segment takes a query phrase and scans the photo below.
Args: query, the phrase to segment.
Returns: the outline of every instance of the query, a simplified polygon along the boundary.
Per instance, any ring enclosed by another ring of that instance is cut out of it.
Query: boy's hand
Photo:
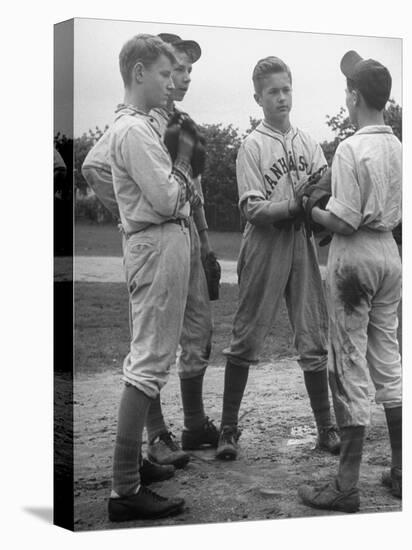
[[[170,119],[164,138],[164,142],[169,151],[173,162],[174,162],[177,156],[181,157],[187,162],[191,164],[193,176],[195,178],[204,172],[206,159],[205,140],[195,122],[185,113],[179,111],[174,113]]]
[[[303,212],[302,203],[302,202],[301,198],[293,198],[289,200],[288,207],[289,215],[292,219],[296,217]]]

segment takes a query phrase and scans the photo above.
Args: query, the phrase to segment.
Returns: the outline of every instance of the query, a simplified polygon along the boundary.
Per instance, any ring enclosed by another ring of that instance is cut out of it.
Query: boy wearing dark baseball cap
[[[341,447],[338,473],[334,481],[319,488],[304,486],[300,488],[299,494],[304,503],[315,508],[348,512],[358,512],[360,503],[358,484],[365,430],[370,421],[368,390],[368,372],[374,384],[376,402],[383,405],[388,426],[392,455],[391,470],[383,474],[382,481],[395,497],[402,498],[402,404],[401,365],[397,335],[398,320],[397,313],[401,295],[401,259],[391,231],[401,220],[401,143],[384,121],[383,112],[391,92],[391,76],[387,68],[373,59],[364,60],[355,51],[349,51],[341,59],[341,69],[347,80],[346,103],[351,122],[357,127],[357,132],[338,146],[332,165],[332,196],[324,211],[315,206],[311,212],[313,220],[334,233],[329,253],[326,284],[329,320],[329,377],[333,395],[336,418],[341,434]]]

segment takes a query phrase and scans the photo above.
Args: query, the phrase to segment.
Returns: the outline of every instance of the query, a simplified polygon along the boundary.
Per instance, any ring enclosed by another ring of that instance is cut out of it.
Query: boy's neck
[[[285,119],[285,120],[280,122],[278,121],[272,121],[266,118],[264,118],[265,123],[270,127],[275,130],[281,133],[286,133],[290,130],[291,126],[289,118]]]
[[[141,95],[136,93],[136,91],[126,89],[124,96],[124,103],[127,105],[132,105],[138,110],[142,112],[147,113],[150,111],[150,107],[149,107],[145,98]]]
[[[174,111],[175,105],[174,100],[170,99],[167,103],[165,109],[170,113],[172,113]]]
[[[357,120],[357,124],[358,130],[366,126],[385,125],[385,123],[383,115],[383,111],[369,110],[362,110],[358,112]]]

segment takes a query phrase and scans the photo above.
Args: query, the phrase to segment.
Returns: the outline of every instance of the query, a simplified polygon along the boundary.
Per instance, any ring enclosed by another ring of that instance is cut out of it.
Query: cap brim
[[[363,61],[363,59],[356,51],[352,50],[346,53],[343,57],[341,61],[340,66],[342,73],[348,78],[352,78],[356,70],[356,66],[357,66],[359,62]]]
[[[199,45],[196,41],[190,40],[183,40],[177,35],[172,34],[168,33],[161,33],[157,35],[165,42],[170,44],[171,46],[180,48],[184,50],[190,58],[192,63],[195,63],[201,56],[201,49]]]
[[[172,46],[180,48],[184,50],[190,58],[192,63],[195,63],[201,56],[201,49],[198,43],[192,40],[179,40],[171,44]]]

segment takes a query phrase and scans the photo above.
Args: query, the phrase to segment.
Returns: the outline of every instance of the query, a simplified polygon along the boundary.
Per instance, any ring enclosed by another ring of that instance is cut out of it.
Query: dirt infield
[[[221,462],[214,459],[214,452],[210,450],[192,452],[190,462],[184,470],[177,470],[175,478],[151,487],[165,495],[178,494],[186,499],[185,513],[173,518],[155,521],[138,521],[121,524],[110,523],[107,518],[107,499],[110,492],[111,467],[116,425],[116,416],[122,384],[119,369],[91,374],[79,374],[75,379],[74,405],[75,435],[74,440],[75,462],[75,530],[82,530],[224,522],[326,515],[333,513],[308,509],[300,503],[297,496],[297,487],[308,480],[317,482],[333,476],[339,459],[315,449],[315,428],[305,390],[301,371],[294,359],[282,359],[272,363],[266,363],[252,369],[240,414],[240,425],[243,431],[240,441],[241,450],[238,460],[233,462]],[[401,511],[401,503],[389,495],[386,489],[379,484],[380,473],[390,464],[390,452],[383,410],[371,401],[373,423],[368,433],[361,475],[361,513]],[[220,418],[224,367],[210,366],[206,374],[204,395],[206,412],[217,422]],[[172,430],[179,436],[182,426],[182,413],[177,374],[173,373],[162,394],[162,402]],[[62,374],[57,383],[62,386],[66,383]]]

